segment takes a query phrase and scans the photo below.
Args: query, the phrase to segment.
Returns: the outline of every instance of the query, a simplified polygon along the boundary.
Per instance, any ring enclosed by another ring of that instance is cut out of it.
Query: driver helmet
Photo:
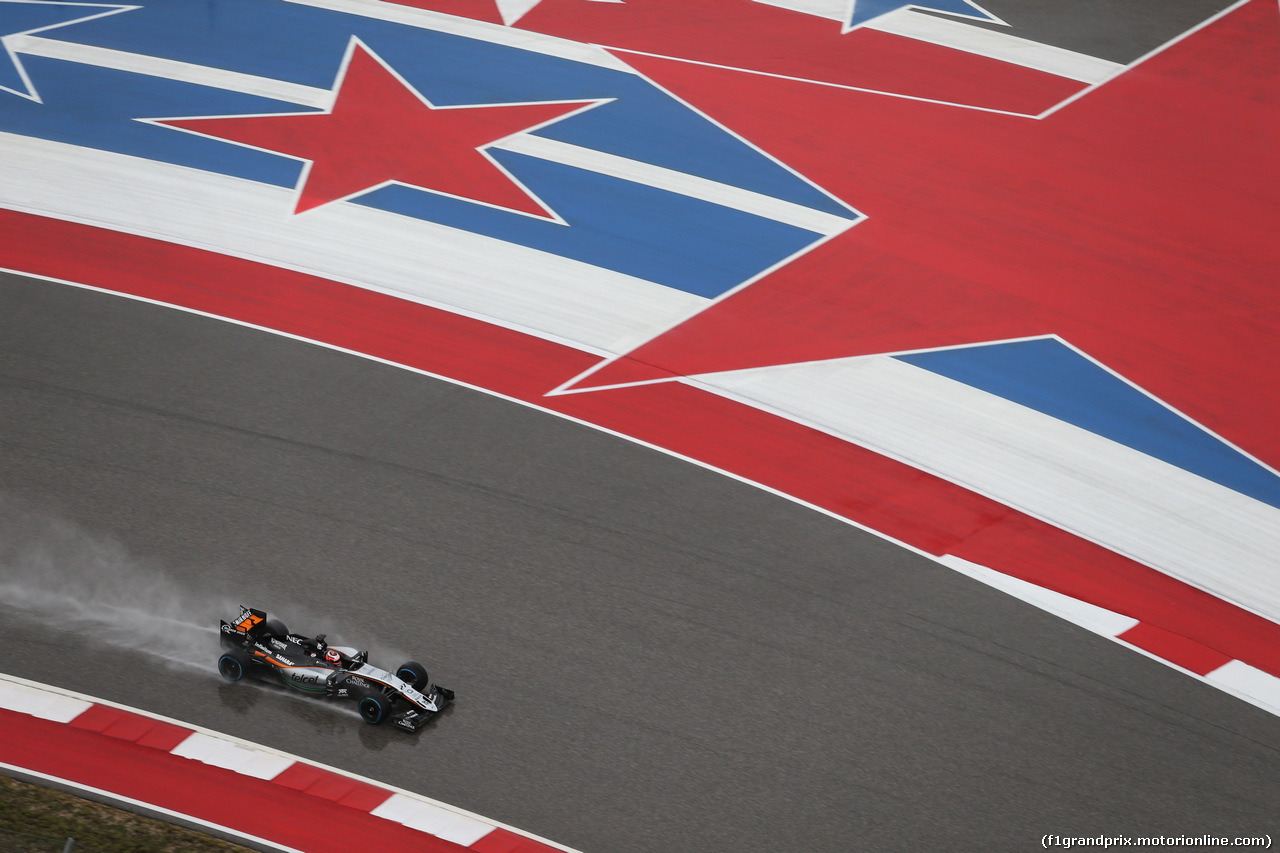
[[[341,663],[341,655],[335,648],[329,648],[325,653],[324,658],[326,662],[337,665]]]

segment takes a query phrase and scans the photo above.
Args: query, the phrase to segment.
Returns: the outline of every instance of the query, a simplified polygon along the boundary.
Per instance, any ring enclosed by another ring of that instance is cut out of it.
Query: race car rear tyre
[[[267,618],[263,624],[263,628],[268,635],[282,639],[286,638],[289,632],[284,623],[278,619],[272,618]]]
[[[218,671],[225,678],[233,682],[242,680],[247,673],[249,660],[247,655],[239,650],[232,650],[223,654],[218,661]]]
[[[423,665],[415,661],[409,661],[400,665],[396,671],[396,676],[402,680],[411,684],[415,689],[420,691],[428,685],[428,674]]]
[[[380,724],[385,718],[389,710],[389,704],[386,698],[379,695],[366,695],[358,702],[358,710],[363,720],[372,725]]]

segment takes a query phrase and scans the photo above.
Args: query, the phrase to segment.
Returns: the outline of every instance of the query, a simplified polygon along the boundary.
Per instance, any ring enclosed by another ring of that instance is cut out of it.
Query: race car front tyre
[[[379,695],[366,695],[358,702],[358,710],[363,720],[372,725],[380,724],[386,717],[389,710],[389,704],[387,699]]]
[[[428,675],[423,665],[415,661],[409,661],[400,665],[396,671],[396,676],[402,680],[411,684],[415,690],[422,690],[428,685]]]
[[[218,661],[218,671],[225,678],[231,681],[240,681],[248,671],[248,655],[238,650],[232,650],[223,654]]]

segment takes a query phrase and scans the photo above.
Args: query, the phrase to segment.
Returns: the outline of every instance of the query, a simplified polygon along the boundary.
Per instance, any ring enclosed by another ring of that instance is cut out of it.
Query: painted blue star
[[[913,3],[909,0],[853,0],[850,12],[850,18],[845,27],[845,31],[854,29],[892,11],[904,8],[912,8],[942,12],[972,19],[999,23],[1003,23],[1000,19],[982,9],[970,0],[917,0]]]
[[[39,98],[11,41],[14,37],[32,34],[135,8],[131,6],[59,2],[48,2],[44,0],[0,0],[0,41],[4,46],[4,56],[0,58],[0,89],[39,102]]]

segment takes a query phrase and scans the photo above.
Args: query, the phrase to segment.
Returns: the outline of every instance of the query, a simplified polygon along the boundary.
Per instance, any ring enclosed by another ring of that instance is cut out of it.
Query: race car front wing
[[[425,695],[427,702],[427,708],[412,707],[402,712],[392,714],[390,720],[396,726],[411,732],[415,732],[439,713],[453,701],[455,695],[453,691],[433,684]]]

